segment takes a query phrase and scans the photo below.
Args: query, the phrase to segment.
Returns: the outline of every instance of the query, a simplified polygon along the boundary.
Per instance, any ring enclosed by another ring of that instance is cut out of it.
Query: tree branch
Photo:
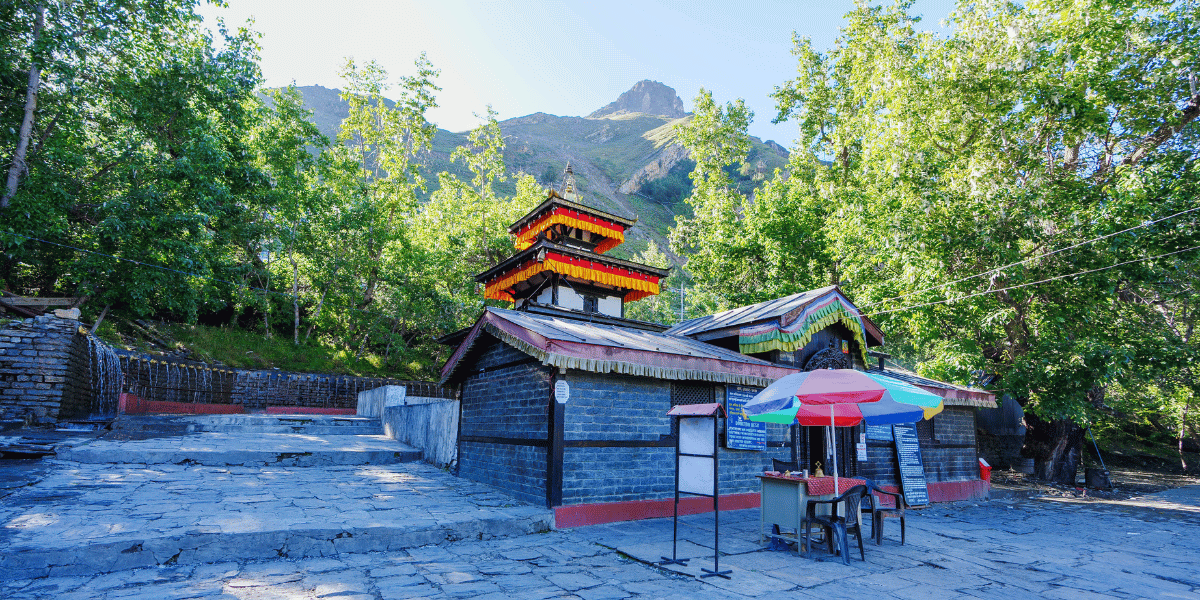
[[[1143,138],[1137,149],[1122,161],[1121,165],[1134,165],[1151,152],[1177,134],[1188,124],[1200,115],[1200,94],[1196,94],[1190,98],[1187,105],[1180,113],[1177,119],[1173,122],[1164,124],[1152,133]]]

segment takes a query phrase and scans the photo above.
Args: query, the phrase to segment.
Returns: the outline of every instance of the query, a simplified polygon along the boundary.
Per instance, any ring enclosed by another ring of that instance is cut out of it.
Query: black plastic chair
[[[865,513],[870,512],[871,524],[871,535],[876,545],[881,545],[883,538],[883,526],[885,518],[899,518],[901,530],[901,545],[905,544],[906,536],[905,509],[907,505],[905,500],[901,494],[886,491],[881,489],[871,479],[865,479],[868,490],[867,501],[863,502],[861,512]],[[892,508],[883,508],[880,496],[888,496],[892,498],[894,503]],[[869,501],[870,511],[866,508]]]
[[[799,471],[798,463],[772,458],[773,469],[772,470],[780,472],[791,471]]]
[[[862,538],[860,511],[861,500],[869,493],[866,485],[858,485],[849,489],[841,495],[831,500],[807,500],[806,515],[801,524],[803,543],[806,550],[806,557],[811,557],[811,548],[809,536],[812,525],[820,526],[824,531],[829,551],[833,553],[835,540],[838,544],[844,564],[849,565],[848,550],[848,534],[852,532],[856,535],[861,557],[865,562],[865,553]],[[816,515],[816,507],[825,504],[830,505],[830,515]],[[839,508],[844,502],[845,508],[844,514],[839,514]]]

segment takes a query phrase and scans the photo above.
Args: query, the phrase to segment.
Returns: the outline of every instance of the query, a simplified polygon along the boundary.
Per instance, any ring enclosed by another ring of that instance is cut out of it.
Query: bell
[[[814,463],[814,468],[813,477],[825,477],[824,473],[822,469],[822,464],[819,460]]]

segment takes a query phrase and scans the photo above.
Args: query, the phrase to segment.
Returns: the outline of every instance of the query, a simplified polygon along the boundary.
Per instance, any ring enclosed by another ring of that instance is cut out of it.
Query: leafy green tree
[[[522,173],[517,176],[515,195],[507,197],[497,193],[496,183],[505,181],[504,142],[495,111],[489,106],[484,123],[468,133],[468,144],[458,147],[452,154],[452,161],[465,163],[471,175],[469,183],[446,171],[439,175],[439,187],[432,195],[416,225],[421,245],[430,251],[428,276],[444,300],[436,328],[446,331],[466,325],[477,316],[484,303],[482,293],[473,279],[476,274],[486,270],[512,254],[514,250],[507,227],[545,199],[545,190],[532,176]]]
[[[393,104],[383,96],[390,87],[387,72],[373,61],[359,67],[352,59],[347,61],[342,74],[346,82],[343,98],[350,104],[349,116],[343,122],[339,135],[339,155],[332,164],[345,167],[331,173],[337,177],[331,186],[342,199],[343,227],[348,233],[349,245],[340,272],[353,280],[353,284],[342,287],[344,292],[360,289],[351,305],[357,310],[346,316],[349,320],[348,337],[358,339],[359,348],[364,347],[371,335],[371,316],[363,312],[377,303],[381,286],[393,286],[392,294],[405,287],[409,269],[384,269],[385,264],[404,264],[420,262],[422,249],[412,245],[405,232],[420,209],[418,192],[426,190],[426,183],[419,171],[424,156],[430,150],[437,127],[427,120],[426,113],[437,106],[434,95],[439,89],[434,82],[438,73],[423,54],[415,62],[416,74],[400,78],[400,98]],[[373,309],[387,312],[385,306]]]
[[[311,271],[307,257],[322,250],[317,238],[331,234],[320,226],[325,222],[317,216],[330,210],[329,196],[322,193],[318,183],[320,153],[328,151],[329,142],[311,121],[311,112],[304,107],[303,97],[293,85],[286,88],[267,92],[266,102],[256,100],[255,124],[249,132],[247,144],[256,157],[255,164],[269,180],[269,185],[261,188],[257,207],[264,216],[261,244],[248,247],[251,260],[257,259],[259,248],[274,249],[286,260],[285,265],[275,264],[279,274],[290,279],[293,343],[298,345],[301,319],[301,287],[308,291],[312,286],[301,273]],[[263,307],[264,328],[268,337],[272,334],[269,319],[272,300],[268,276]]]
[[[1105,391],[1117,380],[1160,377],[1195,359],[1195,346],[1184,344],[1135,294],[1165,292],[1177,311],[1181,281],[1162,286],[1171,273],[1194,270],[1199,237],[1193,215],[1118,234],[1135,225],[1197,206],[1196,117],[1200,112],[1194,73],[1200,48],[1197,7],[1189,3],[1158,1],[1047,0],[1018,3],[994,1],[962,3],[952,15],[949,37],[919,31],[908,1],[887,7],[858,5],[832,52],[820,54],[804,39],[796,39],[797,75],[777,90],[778,119],[799,124],[798,149],[812,169],[794,170],[780,188],[803,188],[791,195],[826,207],[824,219],[805,221],[813,238],[829,241],[825,267],[920,363],[922,373],[965,382],[977,369],[1001,374],[1001,386],[1023,401],[1031,422],[1027,448],[1036,456],[1041,477],[1073,483],[1083,428],[1105,410]]]
[[[0,261],[0,274],[9,288],[20,293],[81,295],[97,306],[112,306],[135,315],[170,314],[188,318],[225,301],[231,291],[209,281],[75,251],[75,247],[207,277],[236,278],[227,249],[237,235],[236,224],[247,222],[242,196],[265,182],[249,162],[241,134],[247,119],[246,103],[258,82],[257,49],[251,32],[221,30],[222,47],[219,51],[193,11],[195,2],[84,2],[6,3],[5,52],[3,110],[10,123],[22,125],[0,133],[0,146],[13,157],[5,194],[12,197],[0,225],[5,252]]]

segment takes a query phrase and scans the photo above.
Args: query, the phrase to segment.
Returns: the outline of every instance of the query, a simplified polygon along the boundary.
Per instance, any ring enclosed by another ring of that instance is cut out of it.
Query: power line
[[[1107,266],[1049,278],[1037,281],[1020,284],[999,289],[983,291],[956,298],[952,298],[888,310],[875,312],[868,314],[862,313],[862,316],[873,316],[905,311],[923,307],[954,302],[984,295],[1022,288],[1071,277],[1089,274],[1143,261],[1170,256],[1199,249],[1200,245],[1185,249],[1127,261]]]
[[[1005,270],[1009,268],[1052,256],[1059,253],[1098,241],[1112,237],[1167,220],[1181,215],[1200,210],[1200,206],[1185,210],[1156,220],[1144,222],[1136,226],[1120,231],[1091,239],[1053,251],[1047,254],[1034,256],[1027,259],[934,286],[888,298],[865,305],[861,308],[866,308],[894,300],[942,288],[965,281]]]

